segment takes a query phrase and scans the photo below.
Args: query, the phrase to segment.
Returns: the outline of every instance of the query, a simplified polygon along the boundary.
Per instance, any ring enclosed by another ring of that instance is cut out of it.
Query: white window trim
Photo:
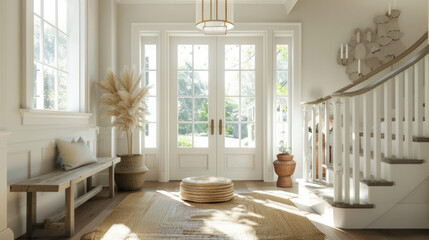
[[[88,124],[89,118],[93,115],[89,113],[89,100],[90,86],[87,67],[87,22],[88,18],[87,7],[87,0],[80,0],[79,19],[79,26],[80,30],[79,41],[79,112],[71,112],[33,109],[34,79],[34,36],[34,20],[33,1],[22,0],[23,11],[22,36],[24,40],[22,43],[23,57],[22,63],[25,71],[23,75],[21,93],[21,116],[23,125],[47,125],[50,121],[50,125],[75,125]],[[51,119],[57,119],[54,121]]]
[[[36,125],[40,126],[45,125],[84,125],[88,124],[88,119],[93,115],[90,113],[81,113],[69,112],[51,111],[32,109],[21,109],[22,125]]]
[[[263,42],[264,53],[263,76],[264,81],[263,94],[263,126],[266,130],[263,134],[263,166],[262,173],[264,182],[272,182],[275,178],[275,174],[273,170],[272,164],[275,154],[273,151],[273,97],[274,90],[273,88],[275,79],[273,69],[273,49],[275,37],[282,36],[287,36],[292,37],[292,53],[293,62],[291,71],[294,82],[292,88],[294,99],[292,109],[292,115],[291,124],[293,121],[294,126],[292,130],[293,140],[292,145],[297,163],[297,167],[294,176],[299,177],[302,175],[302,128],[301,114],[302,114],[300,103],[302,94],[301,84],[302,58],[302,27],[301,23],[236,23],[235,29],[227,34],[232,36],[245,34],[263,36]],[[200,32],[196,30],[194,23],[131,23],[131,56],[130,63],[137,66],[139,63],[139,47],[141,35],[148,32],[159,33],[159,55],[160,55],[158,68],[160,72],[158,89],[160,106],[158,114],[159,118],[160,132],[157,140],[159,144],[158,163],[158,180],[161,182],[169,182],[169,132],[168,128],[169,124],[168,94],[169,70],[169,41],[172,36],[201,36]]]

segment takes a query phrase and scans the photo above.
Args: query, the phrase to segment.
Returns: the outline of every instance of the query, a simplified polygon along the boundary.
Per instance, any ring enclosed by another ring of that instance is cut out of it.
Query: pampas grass
[[[132,155],[133,133],[135,129],[144,129],[144,124],[146,121],[146,117],[149,113],[147,103],[147,98],[150,87],[146,86],[140,87],[140,83],[143,76],[141,75],[136,76],[133,69],[131,72],[125,66],[120,75],[115,75],[110,69],[108,72],[105,80],[99,82],[98,84],[105,92],[101,97],[103,101],[100,105],[100,107],[110,108],[102,116],[102,118],[113,117],[113,121],[112,125],[125,135],[126,135],[128,147],[128,155]]]

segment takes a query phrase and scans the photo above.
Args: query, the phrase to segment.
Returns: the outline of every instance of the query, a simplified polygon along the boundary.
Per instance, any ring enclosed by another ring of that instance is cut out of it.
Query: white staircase
[[[303,104],[304,118],[304,169],[304,181],[300,182],[300,195],[311,208],[340,228],[429,228],[429,107],[424,105],[429,103],[429,44],[415,56],[396,70],[356,91],[336,93],[316,103]],[[324,136],[327,135],[324,147],[322,147]]]

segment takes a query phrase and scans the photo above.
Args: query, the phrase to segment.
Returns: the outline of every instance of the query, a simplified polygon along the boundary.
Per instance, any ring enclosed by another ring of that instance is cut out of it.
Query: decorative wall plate
[[[377,16],[373,19],[377,26],[375,32],[370,28],[365,29],[364,31],[358,28],[354,32],[347,45],[348,53],[348,58],[345,60],[345,50],[343,47],[343,59],[341,59],[341,50],[338,51],[337,63],[346,67],[346,73],[352,81],[356,81],[361,77],[375,70],[383,64],[386,63],[399,55],[405,50],[405,47],[400,40],[405,34],[399,30],[399,17],[401,12],[400,10],[392,9],[390,16],[387,14]],[[360,64],[357,63],[360,59]],[[360,67],[360,75],[359,72],[359,65]]]

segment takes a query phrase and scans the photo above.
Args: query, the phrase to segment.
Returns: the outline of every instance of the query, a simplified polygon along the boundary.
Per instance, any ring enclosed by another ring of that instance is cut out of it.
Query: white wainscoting
[[[44,174],[53,170],[57,167],[56,160],[56,152],[55,139],[61,139],[69,141],[81,137],[85,140],[92,151],[97,153],[97,136],[98,128],[53,128],[47,129],[23,129],[11,131],[7,148],[7,163],[8,167],[7,184],[9,185],[26,179]],[[25,233],[26,221],[26,193],[16,193],[8,192],[7,197],[7,205],[8,225],[17,237]],[[41,222],[47,217],[64,209],[64,191],[57,193],[37,193],[37,221]],[[85,184],[82,182],[77,184],[77,189],[75,193],[76,197],[82,195],[85,191]]]
[[[0,131],[0,214],[0,240],[11,240],[15,238],[12,232],[8,227],[7,222],[7,194],[8,190],[7,179],[7,143],[10,133],[6,132]]]

